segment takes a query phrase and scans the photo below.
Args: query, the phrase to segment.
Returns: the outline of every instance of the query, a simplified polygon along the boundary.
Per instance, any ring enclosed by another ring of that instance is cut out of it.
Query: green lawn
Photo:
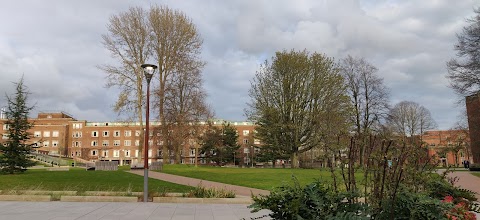
[[[34,170],[28,170],[24,173],[11,175],[0,175],[0,190],[40,190],[63,191],[128,191],[143,192],[143,177],[125,172],[121,169],[118,171],[87,171],[84,169],[75,168],[68,171],[48,171],[44,169]],[[166,192],[186,192],[192,189],[192,187],[175,184],[149,178],[149,191]]]
[[[183,165],[164,165],[163,172],[183,176],[219,182],[261,189],[270,190],[274,187],[280,186],[283,184],[289,184],[293,183],[292,176],[294,176],[299,180],[300,184],[305,185],[319,179],[325,181],[330,181],[332,180],[330,172],[326,170],[312,169],[293,169],[271,168],[229,168],[221,167],[199,166],[198,167]]]

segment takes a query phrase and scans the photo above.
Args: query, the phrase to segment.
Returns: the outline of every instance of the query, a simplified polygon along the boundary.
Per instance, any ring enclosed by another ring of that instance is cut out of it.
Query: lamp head
[[[141,67],[143,68],[146,80],[147,80],[147,83],[150,83],[151,80],[155,71],[157,68],[157,66],[152,64],[142,64]]]

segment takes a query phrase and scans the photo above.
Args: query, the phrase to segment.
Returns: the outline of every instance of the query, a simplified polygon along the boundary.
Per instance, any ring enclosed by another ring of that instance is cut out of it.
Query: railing
[[[69,162],[70,161],[59,157],[52,156],[44,154],[40,154],[35,152],[31,152],[30,155],[37,160],[47,164],[55,165],[60,166],[70,166]]]

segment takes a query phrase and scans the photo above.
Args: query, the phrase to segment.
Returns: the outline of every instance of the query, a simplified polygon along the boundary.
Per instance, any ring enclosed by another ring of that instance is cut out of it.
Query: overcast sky
[[[448,86],[445,63],[456,55],[453,46],[456,42],[456,36],[467,23],[465,19],[473,16],[473,8],[480,5],[472,0],[413,0],[383,1],[379,0],[361,1],[350,0],[274,1],[249,0],[237,1],[211,0],[193,1],[123,1],[115,0],[105,1],[23,0],[19,1],[3,1],[0,7],[0,106],[7,105],[3,94],[11,94],[14,88],[13,84],[23,75],[31,93],[30,102],[36,105],[36,111],[53,111],[60,110],[68,112],[78,119],[93,121],[115,121],[119,117],[111,110],[119,91],[105,88],[105,73],[97,69],[98,65],[115,62],[102,44],[101,35],[107,33],[106,25],[110,16],[125,11],[131,6],[140,6],[147,9],[151,4],[163,4],[186,13],[196,25],[203,39],[202,57],[207,63],[203,71],[204,86],[208,94],[208,101],[219,118],[230,120],[246,120],[244,110],[247,106],[250,81],[263,61],[272,57],[275,51],[295,49],[321,52],[338,60],[350,55],[365,58],[379,69],[378,73],[390,90],[392,105],[404,100],[413,101],[421,104],[430,110],[440,129],[450,129],[463,109],[454,104],[458,98]]]

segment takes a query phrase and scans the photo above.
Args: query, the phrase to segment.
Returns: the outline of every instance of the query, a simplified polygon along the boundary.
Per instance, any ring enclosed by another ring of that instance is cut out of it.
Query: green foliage
[[[255,137],[261,140],[262,144],[270,148],[271,156],[281,156],[286,155],[291,158],[293,168],[298,167],[298,154],[321,145],[325,141],[324,137],[332,135],[330,131],[339,131],[326,125],[339,125],[347,123],[346,115],[341,113],[349,107],[343,78],[339,73],[339,69],[333,59],[318,53],[310,53],[306,51],[292,51],[277,52],[271,62],[265,61],[253,80],[249,95],[251,99],[250,108],[247,114],[251,120],[257,123],[256,133]]]
[[[331,188],[324,185],[319,181],[314,182],[304,187],[300,186],[294,178],[295,185],[284,185],[273,190],[269,196],[253,196],[254,203],[250,207],[257,211],[264,209],[269,209],[272,213],[269,215],[274,219],[329,219],[367,219],[367,206],[362,203],[351,202],[353,198],[357,197],[356,193],[340,192],[336,192]]]
[[[234,153],[241,147],[237,144],[238,142],[238,135],[235,128],[229,124],[224,124],[221,130],[213,126],[209,126],[206,132],[201,139],[201,152],[206,154],[207,158],[213,161],[218,165],[222,165],[226,163],[232,162],[234,159]]]
[[[33,144],[29,144],[28,141],[32,135],[28,131],[33,125],[28,120],[28,113],[34,108],[27,106],[28,93],[23,83],[23,77],[16,85],[15,95],[12,97],[7,96],[8,106],[6,113],[7,119],[5,124],[8,128],[8,138],[5,143],[0,143],[0,166],[1,172],[12,174],[20,172],[24,172],[26,168],[33,166],[35,164],[28,156]]]
[[[200,184],[192,190],[186,194],[187,197],[204,198],[235,198],[236,195],[234,191],[223,189],[211,188],[207,188],[203,186]]]

